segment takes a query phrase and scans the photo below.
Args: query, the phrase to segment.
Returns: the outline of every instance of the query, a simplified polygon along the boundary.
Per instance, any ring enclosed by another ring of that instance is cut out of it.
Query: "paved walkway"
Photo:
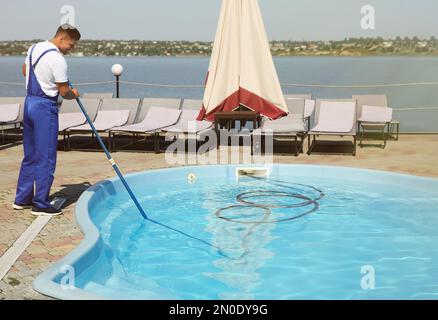
[[[20,257],[11,269],[0,282],[0,299],[49,299],[37,293],[32,288],[32,283],[36,276],[49,266],[53,262],[58,260],[76,247],[82,239],[82,234],[75,221],[74,214],[74,204],[82,192],[90,185],[115,175],[112,169],[101,152],[60,152],[58,154],[58,165],[55,182],[52,192],[68,199],[64,215],[52,218],[31,244]],[[294,163],[317,164],[356,167],[390,171],[438,178],[438,167],[435,162],[438,157],[438,135],[402,135],[399,142],[390,141],[386,149],[369,147],[361,149],[359,147],[357,157],[347,156],[319,155],[301,155],[297,158],[292,156],[274,156],[274,163]],[[11,210],[11,204],[14,198],[17,178],[22,154],[22,146],[17,146],[0,150],[0,167],[2,171],[0,177],[0,256],[6,252],[35,219],[28,211],[19,212]],[[153,154],[118,152],[113,155],[123,173],[136,172],[148,169],[168,167],[166,163],[164,154]]]

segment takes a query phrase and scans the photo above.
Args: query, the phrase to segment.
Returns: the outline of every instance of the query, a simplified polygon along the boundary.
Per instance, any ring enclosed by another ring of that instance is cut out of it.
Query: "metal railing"
[[[291,83],[282,83],[281,87],[310,88],[345,89],[366,89],[377,88],[375,89],[384,88],[400,88],[424,86],[438,86],[438,82],[413,82],[409,83],[394,83],[372,84],[347,84],[343,85],[315,84]],[[137,86],[161,88],[188,89],[202,89],[206,87],[204,85],[188,84],[175,84],[155,83],[124,81],[119,81],[119,83],[130,86]],[[405,106],[393,108],[394,112],[398,113],[401,117],[405,117],[402,122],[406,123],[405,118],[409,121],[411,115],[407,112],[417,112],[434,111],[438,110],[438,106],[428,106],[408,107]],[[75,84],[79,87],[107,85],[113,85],[117,83],[117,81],[111,81],[87,82]],[[10,82],[0,81],[0,86],[17,86],[24,87],[24,82]],[[420,131],[422,133],[438,133],[436,129]],[[403,133],[418,133],[419,131],[409,131]],[[426,116],[429,120],[430,115]]]

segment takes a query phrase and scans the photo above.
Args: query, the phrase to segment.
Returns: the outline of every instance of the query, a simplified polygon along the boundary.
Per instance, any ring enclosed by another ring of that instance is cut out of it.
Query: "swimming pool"
[[[118,179],[100,182],[83,193],[76,206],[77,220],[85,234],[85,239],[73,252],[53,265],[35,280],[34,287],[39,292],[61,299],[101,298],[118,299],[438,299],[438,180],[362,169],[304,165],[275,165],[260,171],[260,175],[237,175],[238,169],[247,166],[225,165],[175,168],[143,172],[131,175],[127,179],[152,222],[142,218]]]

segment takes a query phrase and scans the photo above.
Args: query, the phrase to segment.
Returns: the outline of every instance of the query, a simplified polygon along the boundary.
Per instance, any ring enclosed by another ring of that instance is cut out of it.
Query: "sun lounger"
[[[338,100],[330,99],[324,100],[317,100],[315,114],[315,124],[309,133],[309,147],[308,154],[315,153],[314,149],[319,144],[317,140],[317,136],[341,136],[339,137],[349,136],[353,138],[353,149],[352,153],[354,157],[356,153],[357,111],[356,100],[350,99],[340,99]],[[331,154],[336,146],[332,146],[331,151],[325,152]],[[313,137],[313,141],[311,145],[311,137]]]
[[[214,123],[207,121],[197,121],[196,119],[199,113],[199,110],[192,109],[194,110],[187,109],[189,110],[182,110],[181,116],[177,124],[171,126],[163,129],[162,128],[162,132],[173,133],[196,134],[212,127]]]
[[[139,114],[136,120],[137,123],[143,121],[147,114],[149,110],[152,106],[165,108],[172,109],[180,110],[181,108],[182,103],[182,99],[166,98],[143,98],[142,101]]]
[[[59,132],[64,132],[68,129],[81,126],[81,125],[85,124],[86,120],[85,116],[81,113],[60,113],[59,116]]]
[[[197,121],[196,119],[202,106],[202,100],[186,99],[182,99],[182,111],[181,116],[177,124],[166,128],[163,131],[170,133],[196,134],[197,134],[212,127],[213,123],[205,120],[201,121]]]
[[[378,107],[388,107],[388,103],[387,96],[385,95],[354,95],[351,97],[357,101],[357,104],[359,118],[362,112],[362,109],[363,105],[366,105]]]
[[[59,120],[59,127],[58,131],[63,134],[64,145],[64,149],[67,150],[67,145],[66,140],[67,130],[76,127],[86,124],[86,119],[76,101],[77,100],[63,100],[63,101],[60,107]],[[100,99],[85,98],[81,100],[91,121],[94,121],[96,115],[101,103]]]
[[[4,143],[5,139],[4,126],[16,123],[17,120],[19,115],[20,108],[20,104],[0,104],[0,123],[2,135],[2,143]]]
[[[64,100],[60,106],[59,119],[59,132],[63,132],[68,129],[79,126],[85,124],[86,119],[76,101],[77,100]],[[97,112],[100,106],[101,100],[99,99],[81,99],[82,102],[90,119],[92,122],[96,118]]]
[[[313,123],[313,118],[315,107],[316,101],[311,99],[312,98],[311,94],[287,94],[289,95],[285,95],[285,97],[286,101],[290,99],[303,99],[305,100],[304,113],[304,120],[305,120],[308,131],[309,131]]]
[[[24,112],[24,108],[25,98],[23,97],[0,97],[0,105],[14,105],[19,104],[19,113],[17,118],[12,122],[9,124],[15,124],[20,125],[23,120]]]
[[[252,134],[253,141],[260,136],[271,136],[275,140],[292,140],[294,143],[294,153],[297,157],[301,151],[302,153],[304,140],[307,134],[307,128],[305,124],[304,116],[305,100],[297,98],[287,99],[286,100],[288,106],[289,114],[286,116],[276,120],[267,120],[263,121],[261,128],[254,130]],[[261,139],[263,145],[263,138],[262,140]]]
[[[195,139],[197,143],[198,148],[198,142],[205,140],[202,138],[208,131],[212,130],[213,123],[205,120],[201,121],[196,120],[199,113],[199,109],[191,109],[191,105],[187,110],[184,105],[183,108],[180,119],[176,124],[166,128],[162,129],[160,134],[166,137],[182,138],[187,140],[191,139]]]
[[[97,113],[97,118],[92,122],[97,132],[104,132],[111,129],[122,125],[127,123],[129,118],[129,110],[116,110],[110,111],[102,110]],[[91,131],[91,128],[89,124],[85,124],[80,126],[72,128],[71,130],[78,131]]]
[[[20,105],[21,104],[18,103],[14,104],[0,104],[0,124],[8,124],[16,122],[18,118],[20,109]]]
[[[387,95],[354,95],[353,98],[357,100],[358,106],[358,130],[360,141],[359,146],[363,146],[362,142],[365,134],[365,132],[378,133],[382,135],[383,144],[379,145],[383,148],[386,148],[387,137],[393,130],[395,125],[397,130],[395,139],[398,140],[399,125],[399,121],[393,121],[393,109],[388,107]]]
[[[141,122],[129,125],[123,126],[115,127],[110,130],[110,136],[112,136],[113,145],[111,149],[115,150],[115,143],[117,135],[128,134],[137,137],[141,135],[145,137],[145,141],[148,136],[154,136],[154,148],[155,152],[158,152],[158,134],[160,129],[171,126],[176,124],[181,114],[181,110],[178,109],[161,107],[151,106],[148,111],[145,117]],[[132,144],[138,142],[136,141],[124,146],[125,147]]]
[[[25,97],[0,97],[0,105],[4,105],[0,110],[0,125],[2,133],[2,143],[4,143],[5,136],[5,132],[9,130],[15,130],[19,129],[23,120],[24,110],[24,105]],[[15,113],[16,112],[17,104],[19,109],[17,117],[15,117]],[[16,119],[9,121],[12,116]]]
[[[360,115],[358,120],[359,122],[378,123],[389,123],[392,121],[393,113],[393,109],[391,108],[386,108],[367,105],[363,105],[362,107],[362,111]]]
[[[141,99],[129,98],[120,99],[114,98],[110,99],[105,97],[102,101],[99,111],[110,111],[129,110],[129,117],[126,125],[132,124],[137,122],[138,114],[140,109],[141,103]]]
[[[86,110],[86,111],[88,115],[93,122],[96,117],[97,113],[101,105],[102,101],[102,100],[98,98],[82,98],[81,101]],[[76,100],[63,100],[61,104],[59,113],[61,114],[66,113],[79,113],[83,114]]]
[[[93,124],[98,132],[109,132],[109,145],[111,149],[111,134],[110,129],[131,124],[135,121],[139,109],[140,99],[103,99]],[[93,133],[88,123],[83,125],[67,129],[67,146],[69,151],[71,148],[71,134],[75,134]]]

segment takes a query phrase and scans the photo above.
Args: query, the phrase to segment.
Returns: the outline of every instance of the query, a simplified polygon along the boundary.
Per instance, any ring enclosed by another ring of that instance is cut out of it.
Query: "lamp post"
[[[120,90],[119,82],[121,74],[122,76],[123,70],[123,66],[119,64],[114,64],[111,70],[113,74],[116,78],[116,98],[119,98],[120,94],[118,93],[120,93],[119,88]]]

